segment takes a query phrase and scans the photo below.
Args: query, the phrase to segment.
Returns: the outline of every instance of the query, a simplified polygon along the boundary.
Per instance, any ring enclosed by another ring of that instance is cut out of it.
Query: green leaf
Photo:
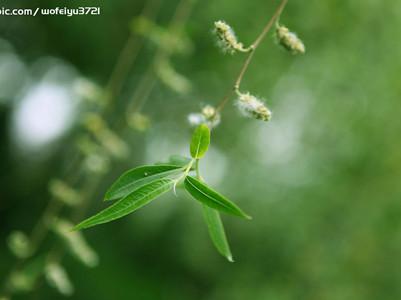
[[[147,204],[159,196],[163,194],[172,188],[174,184],[174,180],[165,178],[167,179],[159,179],[151,182],[139,188],[133,192],[97,214],[85,220],[72,229],[77,230],[87,228],[100,224],[109,222],[122,217],[133,212]]]
[[[182,166],[170,165],[152,165],[148,166],[143,166],[132,169],[126,172],[117,179],[105,194],[105,201],[118,199],[124,197],[128,195],[140,187],[154,180],[163,178],[169,176],[179,174],[182,170]]]
[[[235,204],[217,192],[213,190],[203,183],[191,176],[187,176],[185,179],[184,184],[187,191],[197,200],[210,207],[226,213],[246,218],[247,220],[252,218],[246,214]]]
[[[182,167],[186,166],[191,162],[191,158],[189,158],[184,156],[178,155],[171,155],[169,158],[169,164],[177,166],[181,166]]]
[[[171,155],[168,160],[167,162],[158,162],[154,164],[157,165],[171,165],[181,167],[183,168],[188,166],[191,163],[192,159],[184,156],[178,155]],[[190,170],[194,170],[194,166],[192,166]]]
[[[209,234],[212,240],[215,247],[217,248],[218,252],[228,259],[228,261],[233,262],[233,258],[230,249],[222,222],[218,211],[209,207],[203,204],[203,210],[204,218],[208,227]]]
[[[200,124],[195,130],[192,136],[192,139],[190,145],[190,152],[192,157],[196,159],[198,159],[204,156],[204,155],[207,151],[210,143],[210,130],[208,126],[204,124]]]

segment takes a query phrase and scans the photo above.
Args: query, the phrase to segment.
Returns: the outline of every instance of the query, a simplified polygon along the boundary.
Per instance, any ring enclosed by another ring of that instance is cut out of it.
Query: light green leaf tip
[[[208,126],[204,124],[200,124],[195,130],[192,136],[192,139],[190,145],[190,151],[191,155],[194,159],[198,159],[204,156],[208,149],[210,142],[210,130]]]
[[[106,223],[115,220],[133,212],[147,204],[159,196],[163,194],[172,188],[174,184],[174,180],[170,179],[158,179],[147,184],[139,188],[133,192],[97,214],[85,220],[74,227],[73,230],[78,230],[91,227],[96,225]]]
[[[253,219],[244,212],[234,203],[229,200],[200,181],[191,176],[187,176],[184,181],[184,185],[186,189],[193,197],[195,199],[210,207],[218,210],[222,212],[230,214],[248,219]]]
[[[220,254],[227,258],[228,262],[234,262],[230,248],[227,239],[223,225],[220,215],[218,211],[209,207],[205,205],[201,205],[203,206],[203,213],[205,221],[207,225],[210,237],[214,245]]]

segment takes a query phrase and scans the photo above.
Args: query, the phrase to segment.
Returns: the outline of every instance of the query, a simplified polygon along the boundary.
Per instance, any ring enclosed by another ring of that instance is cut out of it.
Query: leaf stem
[[[184,171],[183,174],[176,179],[175,178],[173,188],[174,194],[176,194],[176,188],[177,184],[188,176],[189,172],[190,172],[194,162],[196,162],[196,167],[197,165],[198,160],[192,159],[191,160],[186,166]]]
[[[227,103],[230,98],[232,91],[238,92],[240,90],[240,86],[244,76],[253,58],[255,52],[258,47],[272,27],[274,23],[280,16],[286,5],[289,0],[282,0],[280,4],[270,19],[265,26],[262,31],[250,47],[252,49],[249,53],[247,58],[242,66],[238,75],[234,83],[233,87],[225,96],[218,105],[216,111],[221,112]]]
[[[196,158],[195,167],[196,175],[197,179],[202,180],[200,173],[199,165],[199,161],[201,160],[197,159]]]
[[[196,159],[192,159],[188,165],[187,166],[187,167],[184,172],[185,176],[188,175],[188,174],[190,171],[195,160]],[[196,161],[198,161],[197,159]]]

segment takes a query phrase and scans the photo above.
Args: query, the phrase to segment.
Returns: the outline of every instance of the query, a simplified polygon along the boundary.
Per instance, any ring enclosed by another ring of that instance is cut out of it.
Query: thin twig
[[[282,0],[282,1],[279,6],[270,20],[266,25],[260,34],[252,45],[253,48],[256,49],[262,41],[266,35],[270,30],[275,21],[279,18],[288,1],[289,0]]]
[[[253,58],[255,52],[258,47],[272,27],[274,23],[280,16],[288,1],[289,0],[282,0],[280,4],[276,10],[273,15],[265,26],[262,31],[250,47],[252,49],[249,53],[244,63],[241,68],[232,88],[221,101],[218,105],[216,110],[220,113],[229,100],[230,96],[233,91],[238,92],[243,78]]]

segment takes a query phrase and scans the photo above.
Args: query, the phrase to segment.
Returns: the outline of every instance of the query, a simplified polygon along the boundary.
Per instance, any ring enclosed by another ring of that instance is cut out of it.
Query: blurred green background
[[[237,203],[254,217],[250,222],[222,216],[236,263],[229,263],[214,250],[202,218],[201,207],[180,190],[177,197],[170,193],[139,211],[120,220],[84,231],[86,239],[99,256],[99,266],[88,269],[70,255],[54,233],[47,234],[37,252],[40,257],[55,249],[76,290],[70,299],[265,299],[269,300],[308,299],[346,300],[401,299],[401,4],[396,1],[290,1],[280,21],[299,34],[308,49],[304,56],[293,56],[278,47],[270,33],[257,51],[243,82],[243,88],[266,99],[274,114],[270,123],[242,118],[231,103],[223,112],[221,125],[213,132],[211,148],[200,168],[207,182]],[[174,68],[189,80],[192,88],[187,93],[177,93],[150,71],[152,88],[140,112],[150,120],[150,127],[142,132],[136,126],[126,127],[124,119],[130,102],[161,46],[146,37],[135,36],[133,48],[142,46],[121,87],[104,114],[107,122],[128,146],[128,155],[119,157],[92,157],[84,171],[75,166],[83,157],[75,145],[88,131],[81,126],[86,112],[101,112],[101,106],[85,99],[85,92],[78,83],[87,82],[105,88],[118,57],[130,35],[130,25],[146,6],[160,28],[166,28],[179,2],[175,0],[153,1],[31,1],[13,0],[0,3],[5,7],[101,6],[101,16],[38,16],[0,16],[0,281],[4,285],[16,261],[6,242],[11,231],[19,230],[29,234],[49,202],[48,181],[69,174],[67,182],[86,193],[87,201],[78,207],[61,207],[60,216],[75,222],[106,206],[100,201],[108,186],[122,171],[140,164],[166,160],[170,154],[188,155],[188,142],[192,131],[185,116],[207,104],[217,104],[231,86],[244,59],[243,55],[223,55],[217,48],[211,32],[214,20],[224,19],[233,26],[241,41],[248,45],[254,40],[278,4],[278,0],[231,1],[219,0],[192,1],[190,16],[183,29],[192,46],[183,54],[173,52],[169,58]],[[64,298],[41,277],[29,293],[16,293],[13,299],[60,299]]]

